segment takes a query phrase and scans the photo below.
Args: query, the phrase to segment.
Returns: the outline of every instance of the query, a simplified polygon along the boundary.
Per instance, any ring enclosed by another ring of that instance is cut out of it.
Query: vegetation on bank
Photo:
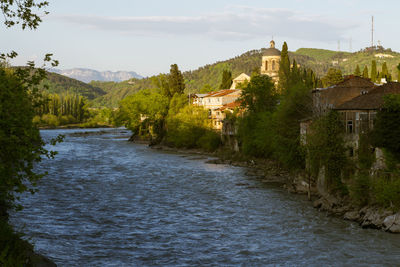
[[[131,96],[126,97],[120,104],[116,119],[118,125],[124,125],[132,131],[134,137],[140,139],[149,141],[153,144],[161,143],[180,148],[202,148],[209,151],[215,150],[220,145],[220,136],[212,128],[207,111],[200,107],[194,107],[190,105],[188,97],[184,92],[185,86],[183,77],[176,64],[172,64],[170,73],[153,80],[154,85],[156,88],[152,90],[143,90]]]
[[[33,121],[36,108],[43,104],[38,89],[39,83],[45,75],[44,69],[35,69],[32,63],[29,67],[20,69],[13,69],[7,68],[4,62],[7,56],[2,54],[0,58],[0,82],[1,86],[0,95],[0,145],[1,149],[0,154],[0,226],[1,230],[0,239],[0,264],[6,266],[21,266],[31,260],[29,255],[33,254],[32,247],[27,244],[26,241],[21,240],[19,234],[15,233],[11,226],[8,225],[8,214],[10,210],[18,210],[22,208],[17,202],[20,194],[26,191],[34,193],[36,182],[45,174],[41,173],[35,173],[33,169],[35,163],[40,162],[42,157],[52,157],[56,154],[44,148],[45,144],[40,136],[39,130]],[[52,145],[61,140],[61,137],[51,141]],[[49,61],[50,59],[47,55],[45,60]]]
[[[328,192],[341,196],[349,196],[353,203],[361,207],[367,205],[376,205],[396,211],[400,210],[400,138],[400,99],[399,95],[390,95],[385,98],[384,107],[378,113],[373,131],[360,134],[359,146],[357,150],[353,152],[346,145],[344,128],[337,112],[333,111],[314,122],[307,138],[308,165],[306,170],[315,180],[322,170],[326,175]],[[375,150],[379,148],[384,152],[384,169],[374,167],[378,160],[375,156]]]
[[[39,130],[33,120],[36,108],[43,104],[39,90],[47,72],[42,68],[35,68],[33,62],[28,62],[27,66],[22,68],[8,68],[7,60],[17,57],[17,53],[13,51],[8,53],[0,52],[0,157],[0,266],[54,266],[55,264],[42,256],[35,254],[32,246],[26,241],[21,239],[21,234],[17,233],[9,223],[9,213],[12,209],[17,211],[22,208],[17,201],[21,193],[28,191],[34,194],[36,182],[46,174],[34,172],[34,164],[41,161],[42,157],[54,158],[55,152],[45,150],[45,144],[40,135]],[[0,0],[0,9],[4,18],[6,27],[21,25],[22,29],[29,28],[35,30],[41,21],[41,17],[35,13],[42,10],[49,4],[45,1],[16,1]],[[51,58],[51,54],[47,54],[44,59],[45,63],[49,63],[54,67],[59,63]],[[50,141],[51,145],[61,140],[62,136]]]
[[[295,61],[290,62],[286,42],[282,50],[279,75],[279,88],[275,87],[271,79],[265,75],[259,75],[253,76],[248,86],[243,89],[242,94],[242,104],[246,111],[243,117],[239,118],[237,123],[239,143],[244,154],[258,157],[271,158],[277,160],[287,168],[292,169],[302,169],[304,166],[305,156],[300,145],[300,132],[299,121],[310,116],[312,111],[312,102],[310,92],[319,82],[315,75],[311,70],[298,67]]]

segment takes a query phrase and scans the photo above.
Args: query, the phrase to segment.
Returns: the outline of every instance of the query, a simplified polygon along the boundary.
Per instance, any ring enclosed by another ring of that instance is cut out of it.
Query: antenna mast
[[[374,45],[374,16],[372,16],[372,22],[371,37],[371,46],[373,49]]]

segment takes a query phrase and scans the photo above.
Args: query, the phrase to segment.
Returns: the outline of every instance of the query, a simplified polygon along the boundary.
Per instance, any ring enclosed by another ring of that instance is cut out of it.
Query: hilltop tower
[[[275,48],[275,43],[272,39],[270,42],[270,48],[266,49],[262,57],[262,64],[260,73],[264,75],[266,75],[270,76],[275,83],[276,85],[278,82],[279,78],[278,74],[280,61],[281,57],[281,51]]]

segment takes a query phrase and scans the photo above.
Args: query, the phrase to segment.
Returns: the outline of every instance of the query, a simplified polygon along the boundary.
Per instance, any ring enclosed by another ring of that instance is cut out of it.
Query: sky
[[[59,69],[80,68],[87,68],[103,71],[107,70],[116,71],[120,70],[134,71],[143,76],[148,76],[169,72],[170,64],[177,64],[182,71],[194,70],[202,66],[231,58],[251,50],[269,46],[269,42],[273,37],[279,50],[285,40],[291,52],[303,47],[347,51],[356,51],[371,45],[371,15],[375,18],[375,45],[379,39],[382,45],[395,51],[400,51],[400,40],[397,30],[399,19],[400,1],[394,0],[371,1],[367,0],[245,0],[119,0],[48,0],[50,4],[46,10],[50,12],[36,30],[22,30],[18,27],[8,28],[0,26],[0,52],[16,51],[19,55],[11,64],[16,65],[23,65],[29,60],[33,60],[40,65],[45,54],[52,53],[60,63]]]

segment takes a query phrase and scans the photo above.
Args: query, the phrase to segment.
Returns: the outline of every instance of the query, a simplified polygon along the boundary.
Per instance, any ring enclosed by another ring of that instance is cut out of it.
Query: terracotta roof
[[[223,90],[222,90],[215,92],[210,93],[204,97],[219,97],[227,95],[232,93],[235,92],[240,91],[236,89],[225,89]]]
[[[400,83],[396,82],[390,82],[381,86],[376,86],[371,90],[367,93],[356,97],[342,104],[334,109],[339,110],[377,110],[381,108],[384,102],[384,96],[390,94],[400,94]]]
[[[230,103],[226,104],[219,108],[217,109],[222,111],[224,110],[227,109],[232,109],[232,110],[236,108],[241,106],[241,101],[237,101]]]

